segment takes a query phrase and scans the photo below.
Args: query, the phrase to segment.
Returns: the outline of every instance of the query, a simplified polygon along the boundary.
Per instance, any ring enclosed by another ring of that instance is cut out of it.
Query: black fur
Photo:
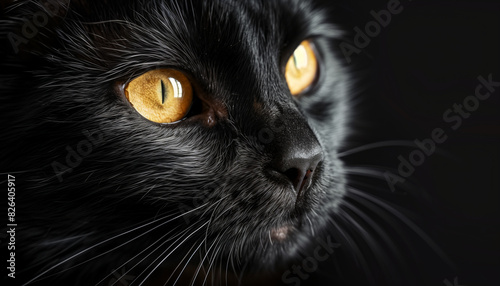
[[[342,66],[333,46],[342,34],[329,15],[332,5],[316,1],[121,1],[61,1],[51,3],[57,8],[50,13],[38,1],[18,1],[7,8],[2,23],[2,59],[0,76],[2,143],[7,152],[1,154],[2,171],[15,174],[19,182],[17,197],[19,279],[24,282],[58,285],[107,285],[120,268],[135,277],[137,286],[158,268],[169,274],[179,265],[171,284],[189,259],[188,276],[205,277],[205,271],[212,272],[214,281],[223,280],[226,272],[240,274],[269,272],[281,266],[308,246],[326,224],[331,213],[335,212],[345,192],[345,175],[338,151],[347,135],[346,127],[351,117],[347,94],[350,84],[348,71]],[[184,121],[169,125],[154,124],[144,119],[128,105],[120,89],[124,83],[146,71],[161,67],[170,67],[184,71],[193,83],[199,106]],[[278,180],[267,174],[266,167],[287,150],[299,149],[311,142],[321,145],[323,157],[307,193],[297,199],[288,181]],[[290,95],[284,77],[284,65],[295,47],[304,39],[311,39],[319,56],[320,77],[314,87],[297,100]],[[39,10],[50,16],[47,25],[26,43],[18,43],[16,52],[8,37],[9,33],[22,34],[22,16],[29,19]],[[293,231],[284,242],[270,241],[270,229],[291,224]],[[91,150],[79,159],[71,153],[85,145],[85,140],[92,143]],[[202,263],[205,270],[196,269]]]

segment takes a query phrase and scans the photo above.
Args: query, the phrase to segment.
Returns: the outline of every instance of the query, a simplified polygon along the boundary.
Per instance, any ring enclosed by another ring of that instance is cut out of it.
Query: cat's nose
[[[308,148],[303,149],[301,148],[298,149],[292,148],[283,151],[277,159],[272,163],[271,168],[286,176],[293,186],[297,196],[300,197],[302,193],[310,187],[313,175],[318,165],[323,159],[323,154],[321,146],[318,144],[314,144]]]

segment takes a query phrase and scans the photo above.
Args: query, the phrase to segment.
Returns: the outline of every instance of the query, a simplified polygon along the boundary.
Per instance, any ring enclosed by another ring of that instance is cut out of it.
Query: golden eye
[[[292,95],[298,95],[310,86],[312,85],[317,76],[317,69],[318,63],[313,49],[309,41],[305,40],[296,48],[293,54],[289,59],[286,65],[285,76],[289,89]]]
[[[189,111],[193,100],[192,88],[190,83],[186,76],[181,72],[173,69],[157,69],[145,73],[129,82],[125,87],[125,96],[139,114],[151,121],[159,123],[172,123],[183,119]]]

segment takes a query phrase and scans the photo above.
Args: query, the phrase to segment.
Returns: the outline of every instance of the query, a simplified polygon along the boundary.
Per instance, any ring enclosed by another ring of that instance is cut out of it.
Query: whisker
[[[168,220],[148,230],[128,241],[129,243],[137,239],[158,228],[187,214],[196,210],[196,208],[182,214],[178,215],[173,218],[169,219],[171,216],[166,216],[155,221],[152,221],[129,230],[97,243],[85,249],[80,251],[61,261],[39,274],[27,282],[25,285],[33,282],[49,272],[65,263],[99,246],[109,242],[113,240],[136,231],[153,224],[158,223],[162,220],[167,219]],[[67,271],[67,269],[65,269],[57,273],[61,273]],[[203,207],[203,205],[199,207],[197,208]]]
[[[391,193],[391,195],[395,195],[400,194],[404,195],[409,194],[415,197],[426,197],[426,191],[418,188],[412,178],[406,178],[405,184],[400,184],[397,190],[393,191],[390,188],[388,184],[387,179],[385,176],[385,171],[393,171],[393,173],[397,173],[397,170],[391,168],[374,166],[358,166],[353,168],[351,167],[346,168],[345,175],[350,176],[349,182],[346,184],[349,186],[355,186],[353,185],[364,187],[363,189],[370,190],[376,190],[385,193]],[[359,177],[373,178],[379,180],[379,182],[372,184],[368,184],[362,180],[358,180],[358,176]],[[385,187],[380,187],[379,183],[384,183]]]
[[[233,271],[233,273],[236,273],[236,271],[234,267],[233,259],[233,255],[232,255],[234,247],[234,244],[231,244],[230,250],[229,253],[229,260],[228,258],[226,262],[226,266],[225,281],[226,285],[228,285],[228,281],[229,263],[231,263]]]
[[[341,238],[341,245],[349,246],[349,253],[353,255],[355,262],[360,265],[361,268],[370,281],[374,281],[373,275],[371,272],[367,262],[363,254],[358,245],[352,236],[333,218],[329,217],[328,219],[334,226],[333,230],[339,234]],[[338,215],[339,219],[346,220],[342,216]]]
[[[388,256],[380,250],[381,248],[379,244],[372,236],[369,232],[367,232],[364,226],[360,225],[358,221],[351,215],[347,212],[339,208],[339,215],[345,218],[348,222],[350,227],[353,227],[356,232],[363,238],[363,242],[367,244],[377,260],[384,260],[377,264],[384,269],[388,273],[387,265],[390,260],[386,257]],[[363,254],[366,256],[366,253]]]
[[[373,213],[362,212],[369,220],[372,213],[375,215],[380,217],[385,224],[391,227],[390,231],[395,233],[392,234],[393,240],[387,245],[391,246],[395,246],[394,242],[397,242],[399,245],[398,249],[405,250],[403,251],[408,253],[404,258],[400,256],[401,252],[397,252],[393,250],[393,252],[397,257],[400,262],[399,265],[402,266],[408,263],[404,262],[408,262],[408,258],[413,258],[414,261],[418,261],[421,254],[417,252],[415,246],[410,243],[413,239],[412,233],[404,230],[403,228],[408,228],[405,224],[396,218],[394,218],[392,213],[389,212],[382,207],[373,203],[374,202],[369,201],[364,198],[356,196],[348,196],[353,200],[360,204],[367,209]],[[403,269],[407,275],[405,276],[410,278],[410,270],[409,266]]]
[[[219,252],[221,247],[220,248],[219,242],[220,244],[220,238],[219,241],[218,240],[217,245],[219,245],[216,249],[217,249],[214,253],[211,259],[209,259],[209,266],[207,272],[207,276],[206,274],[202,285],[205,285],[207,279],[210,274],[211,269],[216,258],[218,253]],[[212,278],[212,283],[213,285],[213,280],[215,275],[212,275],[211,280]]]
[[[143,253],[145,252],[156,244],[161,241],[171,233],[178,227],[176,227],[164,235],[162,236],[143,250],[128,260],[124,263],[120,265],[117,269],[120,269]],[[175,235],[172,237],[166,240],[154,249],[147,255],[142,259],[135,265],[128,269],[127,273],[133,269],[148,257],[162,246],[167,242],[174,239],[179,236],[183,234],[188,231],[184,231],[179,234]],[[97,285],[113,274],[114,273],[110,273],[102,279],[95,285]],[[120,277],[116,280],[120,280],[126,273]],[[99,255],[100,256],[103,254]]]
[[[154,221],[147,223],[134,228],[117,235],[95,244],[83,250],[82,250],[58,263],[48,269],[44,271],[27,282],[25,285],[33,282],[42,276],[63,264],[89,251],[95,248],[112,240],[133,232],[154,223],[158,223],[158,221]],[[59,272],[57,273],[62,273],[68,270],[66,269]],[[137,237],[133,239],[129,241],[129,242],[134,240],[138,238],[139,237]],[[169,217],[165,217],[160,219],[160,220],[168,218]],[[53,275],[54,274],[47,276],[49,277]]]
[[[193,258],[196,253],[204,243],[202,239],[198,246],[193,252],[189,258],[184,265],[184,267],[182,268],[173,285],[177,285],[176,284],[182,275],[182,274],[185,270],[185,269],[188,265],[190,260]],[[179,263],[179,264],[174,270],[167,280],[164,285],[165,285],[169,282],[173,275],[180,265],[184,259]],[[188,255],[189,255],[189,251],[188,251],[185,257]]]
[[[196,227],[195,225],[191,225],[173,237],[165,241],[152,251],[145,257],[131,268],[135,268],[137,266],[148,257],[152,255],[157,250],[168,242],[174,240],[165,250],[163,250],[161,254],[159,254],[157,258],[153,259],[151,263],[146,267],[144,269],[137,277],[136,280],[143,274],[153,265],[159,260],[161,256],[167,252],[180,240],[182,240],[185,235],[191,232],[192,229]],[[177,246],[179,246],[184,242],[182,242]],[[154,268],[150,273],[154,272]],[[161,264],[155,264],[158,266]],[[174,248],[174,250],[172,252],[176,250]]]
[[[143,280],[139,285],[143,285],[145,282],[151,275],[167,258],[189,238],[198,231],[202,228],[208,224],[208,222],[206,222],[201,225],[201,226],[191,233],[182,241],[157,264]],[[160,256],[164,254],[167,250],[160,254]],[[143,273],[142,271],[141,275]]]
[[[353,148],[349,150],[338,153],[339,158],[351,155],[357,153],[377,148],[386,147],[416,147],[414,142],[413,142],[409,140],[387,140],[389,141],[384,141],[372,143],[357,147]]]
[[[356,215],[368,223],[369,226],[378,234],[385,245],[397,259],[400,263],[400,265],[405,265],[404,260],[395,247],[394,241],[389,237],[385,230],[384,230],[373,220],[362,211],[354,205],[349,202],[345,201],[343,205],[353,211]],[[385,251],[381,252],[377,251],[377,260],[379,257],[384,259],[380,265],[386,269],[386,273],[389,273],[388,269],[385,266],[389,265],[388,261],[390,261],[386,252]],[[359,225],[356,225],[364,230],[366,228]],[[376,250],[380,250],[380,247],[377,247]],[[381,245],[378,242],[377,245]]]
[[[220,205],[223,199],[227,198],[230,194],[227,195],[221,198],[208,207],[207,208],[203,213],[202,216],[207,213],[209,209],[213,207],[213,209],[209,219],[209,223],[205,232],[205,241],[207,240],[208,236],[208,232],[210,228],[210,226],[214,218],[214,214],[216,210]],[[206,247],[205,248],[206,250]]]
[[[219,267],[218,265],[219,272],[217,278],[219,283],[218,283],[220,286],[223,281],[223,277],[222,273],[223,267],[222,263],[223,261],[223,257],[224,256],[220,255],[218,260],[219,262]],[[214,284],[214,282],[211,283]],[[227,283],[226,284],[227,286]]]
[[[199,273],[202,267],[205,260],[209,254],[210,251],[216,243],[218,241],[214,240],[214,242],[213,242],[201,261],[200,260],[199,266],[198,266],[194,275],[191,281],[191,286],[194,285],[194,284]],[[203,240],[206,242],[206,239]]]
[[[367,177],[370,177],[383,180],[385,181],[386,179],[384,175],[385,171],[387,171],[391,169],[385,167],[371,166],[367,165],[365,166],[345,166],[343,171],[342,172],[347,175],[359,175]],[[396,169],[392,170],[397,172]]]
[[[349,191],[354,194],[362,197],[379,205],[388,211],[393,215],[400,220],[415,233],[433,249],[437,255],[447,263],[451,268],[455,268],[454,264],[435,242],[420,228],[403,214],[399,211],[387,203],[380,199],[372,195],[370,195],[353,188],[349,188]]]

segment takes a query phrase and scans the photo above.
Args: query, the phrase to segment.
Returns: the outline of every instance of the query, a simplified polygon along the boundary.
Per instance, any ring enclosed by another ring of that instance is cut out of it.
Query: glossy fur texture
[[[20,279],[24,282],[59,285],[108,285],[117,274],[135,278],[132,285],[159,280],[159,285],[176,282],[181,273],[202,283],[226,284],[232,276],[268,272],[285,265],[300,251],[307,248],[336,211],[345,191],[345,177],[338,151],[347,135],[346,127],[351,115],[348,103],[349,75],[334,50],[334,44],[341,34],[330,15],[332,5],[316,1],[180,1],[153,0],[149,1],[61,1],[52,1],[50,10],[36,1],[18,1],[5,9],[6,20],[1,22],[3,59],[0,64],[0,97],[3,153],[1,171],[15,173],[19,182],[17,197]],[[135,112],[123,95],[123,84],[148,70],[167,67],[183,71],[191,79],[197,99],[187,119],[170,125],[160,125],[148,121]],[[315,85],[297,99],[291,96],[284,77],[284,66],[296,46],[305,39],[311,39],[318,57],[320,74]],[[287,176],[270,171],[288,156],[307,156],[313,149],[319,152],[321,160],[314,172],[310,187],[298,194]],[[8,33],[22,35],[23,17],[30,19],[39,11],[48,15],[46,24],[27,42],[13,42]]]

